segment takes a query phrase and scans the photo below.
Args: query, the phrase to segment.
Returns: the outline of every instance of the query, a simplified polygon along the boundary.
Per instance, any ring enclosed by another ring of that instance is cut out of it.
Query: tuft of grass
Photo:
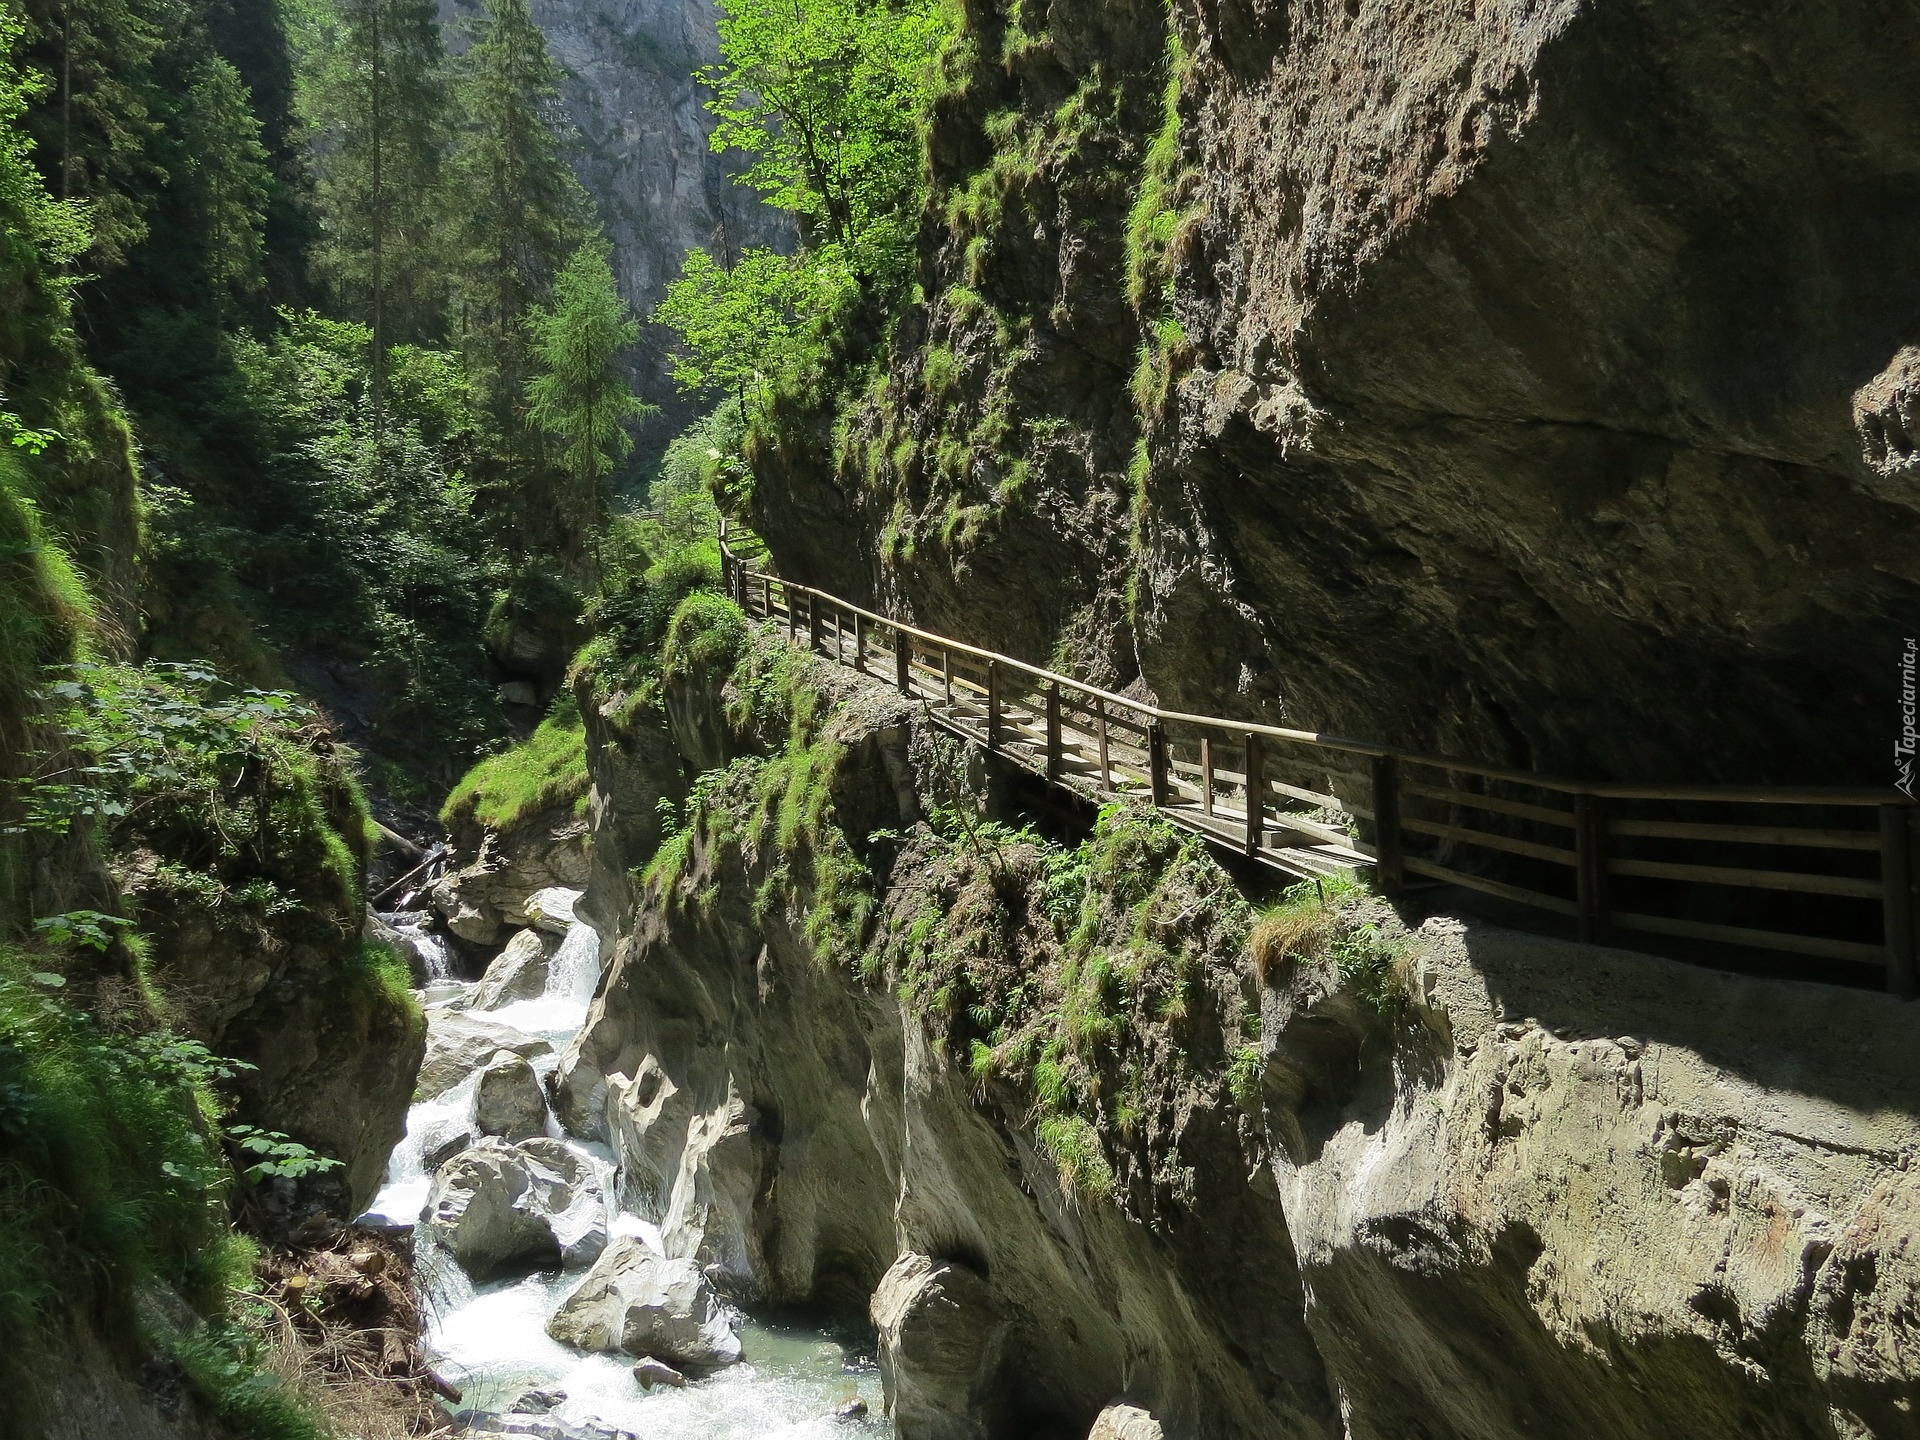
[[[590,782],[587,770],[584,727],[572,694],[563,691],[528,741],[479,762],[468,771],[443,804],[439,817],[450,830],[476,824],[497,832],[506,831],[530,815],[570,804],[577,813],[584,808]]]
[[[1085,1118],[1071,1114],[1051,1114],[1041,1117],[1035,1128],[1035,1134],[1040,1148],[1054,1163],[1060,1174],[1063,1184],[1087,1199],[1098,1202],[1113,1200],[1118,1193],[1115,1172],[1104,1151],[1099,1135]]]
[[[694,591],[679,603],[668,625],[660,660],[661,673],[669,678],[690,676],[696,672],[724,674],[732,670],[745,655],[748,643],[748,626],[745,614],[732,600],[708,591]]]

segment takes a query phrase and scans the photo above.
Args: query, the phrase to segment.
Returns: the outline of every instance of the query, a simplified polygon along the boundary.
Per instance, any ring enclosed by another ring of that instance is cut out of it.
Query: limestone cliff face
[[[563,91],[569,115],[580,133],[575,170],[595,201],[615,247],[615,267],[623,293],[643,317],[659,301],[689,248],[704,247],[718,255],[756,245],[790,245],[791,225],[733,180],[736,167],[710,152],[711,119],[702,107],[706,94],[692,77],[719,57],[713,0],[538,0],[532,9],[556,60],[568,72]],[[684,409],[670,383],[656,343],[642,345],[639,379],[648,400],[666,404],[673,413],[651,427],[663,438]],[[654,331],[647,339],[663,343],[665,337]]]
[[[815,443],[766,447],[762,525],[790,570],[886,599],[931,625],[1043,659],[1063,635],[1108,679],[1143,678],[1164,700],[1548,768],[1610,776],[1886,783],[1894,663],[1917,599],[1913,347],[1920,342],[1920,108],[1920,15],[1854,0],[1813,7],[1772,0],[1728,6],[1627,0],[1184,0],[1173,6],[1068,0],[1021,8],[978,0],[967,8],[979,66],[938,115],[922,274],[930,302],[903,326],[887,395],[857,410],[837,452],[818,416]],[[927,367],[927,345],[958,360]]]
[[[611,961],[582,1036],[561,1062],[554,1099],[567,1127],[613,1146],[623,1206],[660,1221],[670,1253],[696,1257],[739,1300],[871,1305],[902,1440],[1087,1434],[1101,1408],[1120,1396],[1150,1411],[1168,1436],[1487,1440],[1561,1434],[1639,1440],[1918,1435],[1920,1187],[1913,1178],[1920,1086],[1907,1006],[1875,994],[1736,977],[1439,918],[1410,931],[1380,901],[1355,901],[1341,923],[1392,961],[1369,981],[1330,950],[1251,960],[1237,889],[1204,855],[1118,855],[1076,924],[1097,941],[1074,978],[1042,917],[1062,872],[1035,866],[1027,842],[943,843],[920,822],[934,800],[953,805],[952,752],[897,698],[827,671],[819,754],[836,755],[819,844],[782,847],[760,777],[781,760],[738,723],[750,684],[670,682],[665,705],[623,721],[651,738],[593,750],[601,823],[623,795],[658,793],[624,768],[671,745],[706,807],[674,866],[595,896],[595,914],[620,916]],[[853,954],[818,925],[819,878],[856,852],[872,867],[873,918]],[[1005,1065],[968,1045],[992,1010],[1011,1035],[1021,1005],[1065,1009],[1064,1043]],[[1093,1150],[1063,1142],[1036,1076],[1047,1066],[1082,1082]],[[1104,962],[1125,984],[1084,978]]]

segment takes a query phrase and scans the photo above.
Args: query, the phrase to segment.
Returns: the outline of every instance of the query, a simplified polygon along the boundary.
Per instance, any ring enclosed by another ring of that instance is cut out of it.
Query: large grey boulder
[[[741,1358],[740,1342],[717,1294],[692,1259],[668,1259],[635,1237],[623,1237],[610,1244],[597,1263],[551,1319],[547,1331],[555,1339],[584,1350],[651,1356],[679,1368],[710,1369],[735,1363]]]
[[[515,1268],[559,1262],[559,1248],[539,1206],[524,1155],[506,1141],[488,1137],[445,1163],[435,1176],[419,1225],[433,1242],[443,1246],[476,1282]]]
[[[983,1440],[991,1431],[991,1416],[1004,1324],[986,1282],[971,1270],[910,1251],[900,1256],[884,1275],[871,1300],[871,1316],[876,1328],[887,1409],[902,1440]]]
[[[541,1084],[527,1060],[509,1050],[497,1051],[478,1075],[474,1099],[474,1126],[482,1134],[516,1142],[545,1134],[547,1111]]]
[[[507,1050],[527,1060],[553,1052],[550,1043],[492,1019],[459,1011],[437,1009],[429,1013],[425,1061],[421,1065],[414,1099],[429,1100],[447,1091],[490,1060],[497,1051]]]
[[[521,1142],[516,1148],[527,1168],[535,1201],[559,1251],[563,1269],[583,1269],[597,1260],[607,1246],[607,1206],[600,1182],[592,1164],[560,1140],[542,1136]]]
[[[516,933],[489,965],[474,993],[469,1008],[474,1011],[488,1011],[517,1001],[539,998],[545,991],[552,952],[549,943],[540,930],[530,928]]]
[[[548,1264],[579,1266],[591,1263],[605,1246],[604,1199],[590,1166],[560,1142],[542,1137],[516,1146],[490,1136],[445,1163],[435,1178],[419,1224],[429,1243],[442,1246],[476,1282],[516,1269]]]

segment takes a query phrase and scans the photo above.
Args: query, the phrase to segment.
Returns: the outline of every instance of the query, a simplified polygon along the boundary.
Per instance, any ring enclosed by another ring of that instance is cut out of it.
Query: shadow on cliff
[[[1889,995],[1834,985],[1736,975],[1664,958],[1524,933],[1474,921],[1461,921],[1460,940],[1503,1020],[1534,1019],[1563,1039],[1628,1036],[1691,1050],[1706,1062],[1759,1087],[1831,1101],[1857,1111],[1920,1114],[1920,1048],[1914,1042],[1920,1007]]]

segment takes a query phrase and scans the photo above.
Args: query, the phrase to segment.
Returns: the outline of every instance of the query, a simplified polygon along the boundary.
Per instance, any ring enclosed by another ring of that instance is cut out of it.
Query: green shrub
[[[745,655],[748,642],[747,617],[736,603],[717,594],[697,591],[687,596],[674,612],[669,623],[660,662],[662,674],[671,677],[686,677],[698,672],[713,675],[731,671]]]
[[[200,1047],[158,1031],[146,1035],[112,1034],[61,996],[67,987],[56,952],[0,947],[0,1226],[9,1239],[0,1249],[0,1330],[13,1338],[0,1356],[0,1371],[25,1376],[59,1332],[53,1317],[86,1310],[130,1326],[133,1293],[141,1283],[157,1279],[176,1288],[206,1313],[217,1313],[228,1274],[223,1201],[231,1176],[215,1139],[218,1108],[210,1085],[227,1070]]]

